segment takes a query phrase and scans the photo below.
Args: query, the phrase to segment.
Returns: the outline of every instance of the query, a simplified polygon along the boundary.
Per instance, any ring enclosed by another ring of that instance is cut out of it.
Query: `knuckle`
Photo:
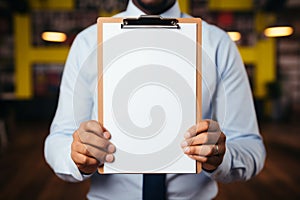
[[[208,130],[209,128],[209,124],[210,124],[208,120],[205,121],[204,120],[202,124],[203,128],[203,129]]]
[[[198,130],[197,125],[194,125],[187,130],[192,133],[197,131]]]
[[[82,149],[82,154],[87,155],[91,154],[90,153],[88,150],[88,148],[84,145]]]
[[[75,142],[74,140],[71,144],[71,150],[75,150],[76,149],[75,146]]]
[[[196,152],[197,152],[195,147],[190,147],[189,152],[192,154],[196,154]]]
[[[93,121],[87,121],[85,125],[86,128],[89,129],[93,127]]]
[[[103,140],[103,146],[105,149],[109,149],[108,148],[111,143],[107,140]]]
[[[73,141],[79,141],[80,132],[81,131],[77,130],[72,134]]]
[[[203,132],[205,133],[201,134],[203,142],[203,144],[205,144],[209,142],[209,134],[207,132]]]
[[[188,146],[193,145],[194,145],[195,141],[194,138],[189,138],[191,139],[186,140]]]
[[[78,146],[76,141],[73,141],[71,144],[71,150],[75,151],[79,148],[77,148]]]
[[[95,143],[97,143],[97,147],[101,149],[106,149],[108,145],[107,143],[109,143],[107,141],[101,138],[97,138],[97,142]]]
[[[81,145],[81,143],[77,142],[73,142],[72,144],[72,148],[77,151],[80,149]]]
[[[80,163],[85,165],[86,163],[87,165],[88,159],[86,156],[81,156],[83,157],[81,158]]]
[[[77,155],[79,154],[73,151],[71,151],[71,157],[73,161],[77,164],[83,164],[81,159],[80,156]]]
[[[87,133],[85,134],[80,137],[83,142],[89,143],[92,139],[92,134],[91,133]]]
[[[211,148],[207,145],[206,144],[203,148],[202,152],[203,156],[211,156],[213,151],[212,148]]]
[[[209,155],[209,150],[211,149],[208,149],[207,145],[202,145],[204,146],[199,147],[199,155],[206,156],[208,153]]]

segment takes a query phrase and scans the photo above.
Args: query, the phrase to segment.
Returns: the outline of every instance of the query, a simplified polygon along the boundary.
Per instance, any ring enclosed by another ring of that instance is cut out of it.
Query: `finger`
[[[82,144],[81,142],[75,141],[73,142],[72,142],[71,146],[72,152],[74,152],[82,154],[86,156],[93,157],[93,156],[87,149],[86,145]]]
[[[184,149],[184,153],[190,155],[206,156],[210,156],[213,155],[214,149],[213,151],[214,145],[198,145],[196,146],[189,146],[185,148]]]
[[[87,144],[83,144],[79,137],[77,130],[73,135],[74,140],[71,147],[72,149],[72,153],[74,152],[82,154],[87,156],[92,157],[96,159],[102,164],[105,162],[113,162],[114,160],[114,156],[110,153],[112,153],[116,150],[115,149],[114,145],[109,145],[107,150],[104,150],[100,148],[98,148],[92,145]],[[89,134],[93,135],[92,133]]]
[[[109,153],[111,153],[115,152],[116,149],[114,145],[110,143],[107,139],[101,138],[92,133],[86,132],[81,132],[77,130],[73,135],[73,139],[75,143],[76,141],[85,144],[89,144],[94,146],[97,147],[101,148]],[[105,131],[104,133],[106,133]]]
[[[185,139],[193,137],[197,134],[197,125],[194,125],[188,129],[184,135],[184,138],[187,138]]]
[[[205,132],[191,138],[187,138],[181,143],[181,147],[184,148],[188,146],[196,145],[200,145],[208,143],[208,134],[209,133]]]
[[[91,165],[93,166],[95,165],[99,165],[99,161],[96,159],[80,153],[72,151],[71,153],[71,157],[76,164],[77,165],[83,166],[87,166]]]
[[[110,153],[106,153],[108,152],[104,151],[103,150],[90,145],[85,145],[90,154],[102,164],[105,162],[113,162],[114,160],[114,156]]]
[[[200,133],[204,131],[207,131],[209,126],[209,122],[205,121],[202,121],[198,123],[199,124],[194,125],[188,129],[186,133],[184,135],[185,138],[190,138],[195,136]]]
[[[205,163],[206,162],[208,158],[204,156],[194,155],[187,155],[192,159],[198,161],[202,163]]]
[[[213,156],[217,155],[221,156],[225,154],[225,145],[199,145],[195,146],[187,146],[187,147],[183,149],[184,153],[190,155],[207,156]]]
[[[109,153],[111,153],[115,152],[115,146],[106,139],[92,133],[86,132],[79,132],[79,134],[78,134],[80,139],[83,144],[88,145],[95,146],[93,147],[99,148]]]
[[[211,120],[202,120],[204,121],[200,121],[198,124],[191,127],[188,130],[184,135],[185,138],[190,138],[195,136],[203,132],[216,132],[220,131],[220,129],[218,123],[218,122]]]
[[[72,153],[71,151],[72,158],[74,161],[74,162],[82,164],[83,161],[77,160],[75,162],[76,156],[79,156],[79,154],[83,156],[93,158],[97,160],[99,165],[99,163],[103,164],[105,162],[112,162],[114,161],[114,157],[113,155],[106,152],[93,146],[88,145],[80,143],[81,142],[73,142],[72,145]],[[85,163],[88,164],[90,163]],[[83,159],[82,157],[81,159]]]
[[[105,139],[110,139],[111,138],[111,134],[107,131],[105,131],[104,130],[103,135]]]
[[[215,144],[222,141],[220,140],[221,134],[221,132],[203,132],[191,138],[188,138],[184,140],[181,144],[182,149],[183,148],[187,146],[197,145],[208,144]]]
[[[221,156],[225,154],[226,149],[225,144],[218,144],[214,145],[205,145],[189,146],[184,148],[183,150],[185,154],[191,155],[208,156],[214,156],[216,155]]]
[[[79,133],[86,132],[90,132],[102,137],[103,137],[104,130],[101,125],[97,121],[91,120],[89,121],[88,121],[81,123],[81,124],[78,130],[79,130]]]
[[[208,129],[208,131],[211,132],[216,132],[220,131],[219,123],[213,120],[209,119],[206,119],[208,120],[204,120],[209,124]]]

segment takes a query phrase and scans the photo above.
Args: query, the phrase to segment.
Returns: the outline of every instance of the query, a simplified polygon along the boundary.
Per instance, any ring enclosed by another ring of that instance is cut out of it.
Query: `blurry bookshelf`
[[[10,6],[8,2],[2,1],[1,0],[0,9],[0,64],[0,99],[10,99],[14,98],[15,83],[15,79],[14,74],[15,74],[14,63],[14,57],[13,59],[14,51],[14,46],[12,22],[12,16],[10,12],[9,11]]]
[[[253,11],[210,11],[208,7],[208,0],[191,0],[190,5],[191,15],[195,17],[199,17],[211,24],[213,24],[221,28],[226,31],[238,31],[241,35],[241,39],[236,42],[239,46],[254,46],[256,43],[256,38],[257,36],[255,30],[255,24],[254,20],[255,16],[255,12]]]
[[[282,87],[282,92],[286,99],[285,100],[295,105],[300,103],[300,46],[299,42],[295,42],[293,38],[282,38],[277,41],[278,47],[277,51],[278,55],[278,70],[279,80],[281,81]]]
[[[9,62],[5,63],[6,62],[1,61],[0,66],[0,98],[5,99],[11,99],[14,97],[15,85],[14,69],[13,64]]]
[[[32,45],[40,47],[43,46],[57,46],[66,45],[70,46],[72,43],[76,35],[85,28],[95,23],[97,19],[98,14],[97,10],[85,11],[73,10],[75,11],[69,11],[49,10],[45,11],[39,10],[35,10],[31,14]],[[45,41],[41,38],[42,33],[46,31],[52,31],[65,33],[67,36],[67,40],[62,43],[49,42]]]
[[[78,33],[84,29],[96,23],[98,17],[100,12],[111,13],[115,13],[121,11],[125,9],[127,5],[127,0],[96,0],[98,1],[90,0],[75,0],[75,9],[70,11],[60,10],[33,10],[31,13],[32,46],[59,46],[66,45],[70,46]],[[48,42],[41,39],[41,34],[46,31],[52,31],[65,33],[67,36],[67,40],[62,43],[58,43]]]
[[[60,82],[63,70],[63,64],[34,64],[32,69],[33,71],[33,79],[34,97],[39,98],[57,98],[59,92]]]
[[[75,0],[76,8],[76,9],[83,10],[102,10],[111,13],[117,11],[121,11],[125,10],[128,2],[128,0],[96,0],[98,1],[92,0]]]

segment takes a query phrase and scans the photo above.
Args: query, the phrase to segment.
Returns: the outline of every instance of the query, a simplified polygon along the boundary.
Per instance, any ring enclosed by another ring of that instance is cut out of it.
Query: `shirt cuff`
[[[95,174],[93,173],[89,174],[85,174],[81,173],[81,174],[83,178],[83,180],[85,180],[89,178]]]
[[[57,176],[66,181],[72,182],[76,182],[83,181],[91,177],[93,174],[86,175],[82,174],[71,157],[71,151],[72,137],[68,135],[58,134],[53,134],[49,136],[48,136],[45,142],[45,157],[47,162],[51,167],[57,175]]]

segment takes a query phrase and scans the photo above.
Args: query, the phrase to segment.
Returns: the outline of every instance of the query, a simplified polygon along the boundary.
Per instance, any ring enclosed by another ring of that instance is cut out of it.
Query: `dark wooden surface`
[[[43,155],[43,150],[44,140],[48,132],[49,124],[41,122],[25,122],[16,124],[12,134],[14,138],[10,138],[9,147],[0,156],[0,199],[84,199],[89,187],[89,182],[77,183],[67,183],[62,181],[56,177],[45,162]],[[220,184],[220,190],[217,199],[223,200],[232,199],[241,199],[245,200],[249,199],[300,199],[300,124],[295,123],[291,124],[269,123],[261,125],[261,130],[264,137],[268,155],[264,170],[256,177],[246,182],[239,182],[227,184]]]

